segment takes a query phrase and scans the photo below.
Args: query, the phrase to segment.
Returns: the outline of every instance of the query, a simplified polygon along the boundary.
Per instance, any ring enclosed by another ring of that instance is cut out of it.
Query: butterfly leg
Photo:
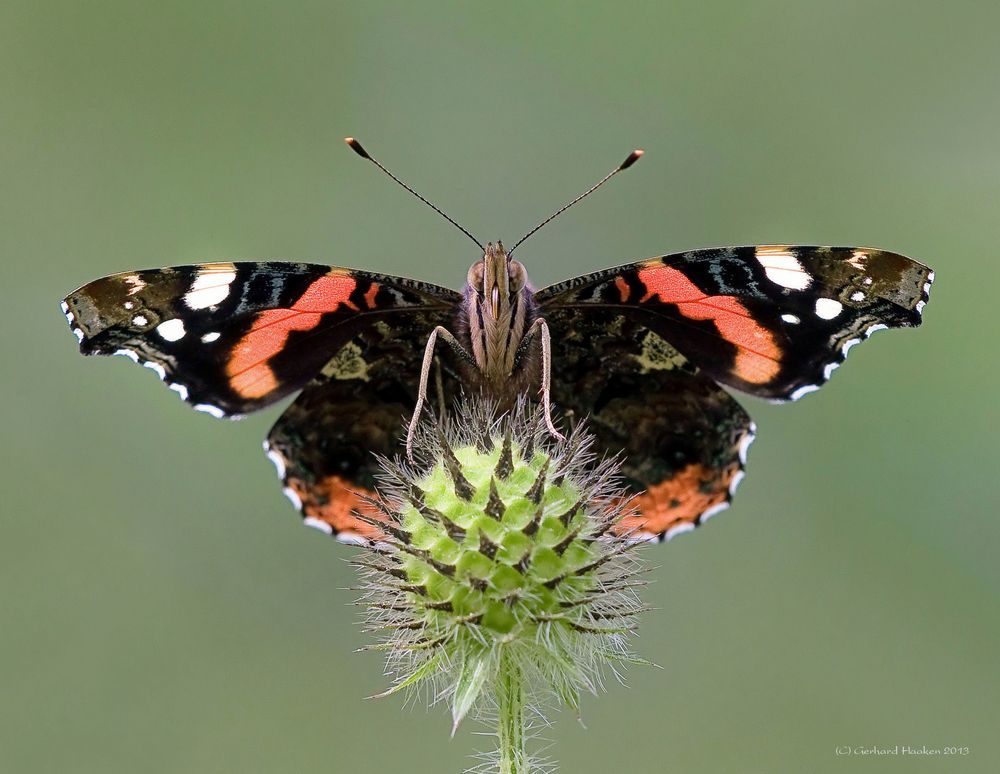
[[[537,317],[526,333],[523,346],[530,342],[536,333],[540,334],[541,346],[541,365],[542,369],[540,389],[546,426],[550,434],[557,439],[564,441],[564,437],[555,426],[551,414],[551,336],[547,323],[543,317]]]
[[[406,448],[407,458],[413,463],[412,445],[416,430],[423,407],[426,401],[431,368],[433,363],[435,347],[439,336],[460,357],[464,360],[474,364],[476,362],[449,330],[439,325],[434,328],[429,336],[425,347],[421,370],[417,399],[407,433]]]
[[[438,400],[438,415],[443,417],[446,411],[444,385],[441,364],[438,360],[435,365],[435,388]]]

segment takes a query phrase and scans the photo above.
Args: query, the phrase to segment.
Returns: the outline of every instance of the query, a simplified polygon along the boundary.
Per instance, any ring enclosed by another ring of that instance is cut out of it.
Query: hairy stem
[[[525,712],[523,692],[523,676],[519,667],[506,651],[501,654],[500,669],[497,682],[499,758],[499,774],[527,774],[527,757],[525,751]]]

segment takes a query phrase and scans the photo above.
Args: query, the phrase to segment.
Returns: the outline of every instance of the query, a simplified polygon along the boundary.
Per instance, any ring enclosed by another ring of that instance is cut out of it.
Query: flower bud
[[[417,437],[418,465],[383,460],[385,474],[367,515],[358,515],[383,533],[355,563],[364,574],[366,625],[383,638],[373,649],[384,651],[395,684],[380,696],[427,684],[433,698],[449,700],[455,727],[476,706],[496,706],[503,683],[515,671],[522,679],[528,702],[556,698],[577,709],[581,691],[597,692],[605,665],[637,661],[626,647],[641,608],[635,589],[641,584],[633,542],[613,529],[627,511],[628,499],[616,481],[616,462],[595,460],[587,432],[579,428],[564,441],[548,435],[541,414],[521,407],[494,420],[490,406],[463,404],[442,428],[424,422]]]

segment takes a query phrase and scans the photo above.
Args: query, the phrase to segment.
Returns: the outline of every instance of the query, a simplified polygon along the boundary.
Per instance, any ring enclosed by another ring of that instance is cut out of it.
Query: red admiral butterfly
[[[499,243],[482,246],[470,233],[390,173],[350,137],[347,144],[475,240],[484,255],[471,266],[463,294],[418,281],[349,269],[302,263],[216,263],[114,274],[87,284],[64,299],[63,307],[84,354],[123,355],[153,370],[196,409],[224,418],[258,410],[293,392],[302,390],[272,429],[265,445],[286,490],[309,524],[348,541],[373,536],[375,529],[353,516],[358,491],[372,490],[376,453],[392,453],[401,416],[414,409],[413,424],[429,394],[440,403],[466,389],[482,392],[507,405],[523,394],[540,394],[547,416],[550,399],[571,423],[587,416],[601,452],[623,453],[626,483],[638,496],[639,513],[624,527],[664,539],[691,529],[728,506],[742,476],[755,425],[723,386],[777,401],[795,400],[823,384],[853,346],[880,329],[918,326],[934,274],[927,267],[895,253],[870,248],[769,245],[692,250],[586,275],[535,291],[512,252],[525,238],[641,157],[638,150],[596,185],[537,226],[508,251]]]

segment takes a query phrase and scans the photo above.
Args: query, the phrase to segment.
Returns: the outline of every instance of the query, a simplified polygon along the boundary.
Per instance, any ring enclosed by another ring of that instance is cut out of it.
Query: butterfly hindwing
[[[448,322],[440,312],[424,311],[406,315],[392,315],[357,330],[287,409],[270,431],[265,448],[277,467],[287,495],[300,510],[307,523],[348,542],[363,537],[378,536],[378,530],[354,516],[355,509],[365,510],[365,503],[357,494],[373,495],[379,464],[376,455],[391,456],[399,451],[401,433],[416,401],[424,343],[434,326]],[[447,357],[437,360],[429,396],[436,407],[444,395],[449,403],[462,389]],[[439,375],[442,392],[438,391]]]
[[[878,329],[917,326],[934,274],[926,267],[899,254],[868,248],[791,246],[773,245],[695,250],[652,259],[573,279],[541,290],[535,295],[546,317],[557,307],[593,308],[603,306],[624,309],[662,336],[713,379],[757,396],[778,400],[793,400],[818,388],[845,357],[849,349]]]
[[[206,264],[121,273],[98,279],[71,293],[62,304],[84,354],[124,355],[150,368],[195,407],[219,416],[239,415],[265,406],[304,386],[356,330],[389,313],[414,313],[420,310],[438,310],[445,316],[461,298],[457,293],[430,284],[354,270],[305,263],[243,262]]]
[[[633,493],[641,515],[627,519],[620,527],[645,536],[669,537],[690,529],[727,506],[743,473],[746,451],[753,437],[753,423],[736,401],[651,328],[617,309],[561,307],[545,312],[555,341],[553,399],[570,422],[586,419],[601,454],[621,454],[623,478]]]

